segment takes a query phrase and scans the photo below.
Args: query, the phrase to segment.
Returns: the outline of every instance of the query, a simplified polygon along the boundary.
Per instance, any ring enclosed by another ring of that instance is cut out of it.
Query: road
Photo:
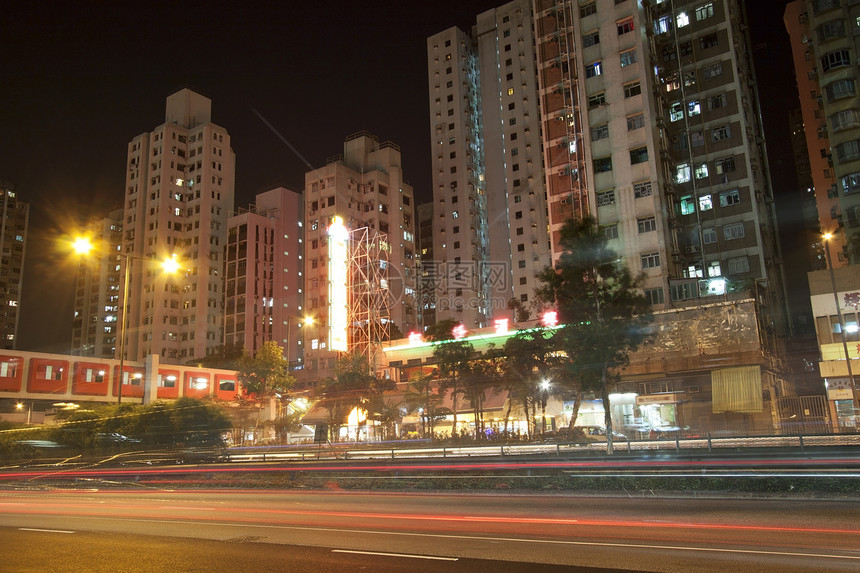
[[[492,493],[380,493],[333,491],[306,492],[245,490],[192,491],[184,490],[9,490],[0,490],[0,546],[16,548],[3,570],[105,570],[92,561],[79,566],[67,556],[50,565],[44,561],[55,556],[87,555],[117,554],[116,570],[226,570],[227,558],[216,558],[226,551],[247,565],[238,569],[261,569],[274,559],[300,553],[309,559],[309,571],[356,569],[412,571],[505,571],[525,563],[643,571],[698,572],[731,570],[735,572],[856,571],[860,568],[859,502],[731,499],[671,499]],[[171,551],[153,550],[169,538]],[[25,563],[39,563],[46,566],[27,569]],[[218,550],[200,549],[207,543]],[[212,558],[212,568],[202,566]]]

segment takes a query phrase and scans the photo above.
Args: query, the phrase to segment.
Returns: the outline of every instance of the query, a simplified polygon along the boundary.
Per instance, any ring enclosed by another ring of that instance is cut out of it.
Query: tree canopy
[[[649,303],[638,287],[639,282],[607,243],[607,239],[591,217],[567,222],[561,230],[560,243],[564,251],[554,267],[548,267],[537,276],[543,284],[537,291],[538,298],[544,302],[555,305],[564,326],[558,333],[559,347],[567,353],[571,373],[577,377],[583,389],[599,391],[603,400],[608,452],[612,452],[612,429],[611,410],[608,394],[609,385],[619,380],[621,368],[629,363],[629,354],[643,343],[649,336],[648,326],[652,319]]]

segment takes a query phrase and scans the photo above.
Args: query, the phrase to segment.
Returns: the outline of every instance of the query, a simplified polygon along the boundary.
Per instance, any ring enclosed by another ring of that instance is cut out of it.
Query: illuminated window
[[[678,28],[686,27],[690,22],[689,15],[685,12],[680,12],[676,18],[676,24]]]
[[[512,88],[508,88],[507,93],[510,96],[514,95],[514,88],[510,87]]]
[[[699,196],[699,207],[700,211],[705,211],[709,210],[713,208],[712,196],[710,194]]]

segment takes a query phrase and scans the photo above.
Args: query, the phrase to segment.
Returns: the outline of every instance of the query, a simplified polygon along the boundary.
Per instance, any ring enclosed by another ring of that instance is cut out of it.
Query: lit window
[[[695,9],[695,15],[697,22],[711,17],[714,15],[714,8],[713,3],[708,3]]]
[[[675,173],[675,183],[685,183],[691,181],[691,169],[689,164],[681,164],[676,166]]]
[[[586,66],[585,69],[585,74],[586,78],[596,77],[602,74],[602,62],[598,61],[593,63]]]
[[[678,28],[685,27],[690,24],[690,20],[688,14],[685,12],[680,12],[676,18],[676,24]]]
[[[687,215],[695,213],[695,203],[694,199],[692,195],[688,195],[680,198],[680,211],[681,215]]]
[[[708,177],[708,163],[703,163],[695,166],[695,175],[696,179],[702,179]]]
[[[637,61],[637,53],[635,49],[631,49],[620,53],[620,63],[621,67],[626,67],[633,64]]]
[[[709,210],[713,208],[712,196],[710,194],[699,196],[699,207],[700,211],[705,211]]]

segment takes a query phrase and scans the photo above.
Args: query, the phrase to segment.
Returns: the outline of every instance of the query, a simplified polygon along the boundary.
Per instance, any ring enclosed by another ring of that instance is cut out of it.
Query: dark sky
[[[405,176],[422,198],[430,195],[430,157],[426,67],[426,37],[452,26],[470,27],[478,13],[501,4],[504,0],[474,0],[451,2],[378,0],[371,2],[150,2],[132,7],[123,2],[30,2],[3,10],[0,47],[0,179],[15,184],[20,198],[31,202],[31,224],[25,272],[19,349],[66,352],[70,346],[74,264],[58,255],[54,239],[75,229],[83,219],[121,205],[127,142],[163,122],[165,97],[183,86],[194,89],[213,100],[213,121],[229,130],[237,157],[236,205],[250,204],[255,194],[278,185],[301,189],[306,167],[251,110],[255,109],[315,167],[342,150],[343,137],[363,129],[401,145]],[[768,65],[761,72],[765,118],[768,138],[786,141],[786,112],[797,103],[781,9],[784,2],[754,1],[756,14],[752,17],[756,59]]]

